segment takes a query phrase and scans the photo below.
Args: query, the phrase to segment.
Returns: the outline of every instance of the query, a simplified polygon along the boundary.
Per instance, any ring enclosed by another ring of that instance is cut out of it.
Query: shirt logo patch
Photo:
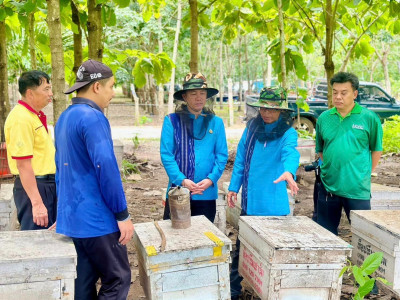
[[[355,129],[364,130],[364,127],[361,125],[353,124],[352,127],[353,128]]]

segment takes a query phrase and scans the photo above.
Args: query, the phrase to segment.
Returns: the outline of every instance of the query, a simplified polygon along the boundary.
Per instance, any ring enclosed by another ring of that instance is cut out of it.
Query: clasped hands
[[[192,195],[199,194],[199,195],[204,194],[202,193],[214,183],[209,179],[207,178],[201,181],[197,183],[196,183],[189,179],[184,179],[181,184],[181,186],[186,188],[190,191]]]

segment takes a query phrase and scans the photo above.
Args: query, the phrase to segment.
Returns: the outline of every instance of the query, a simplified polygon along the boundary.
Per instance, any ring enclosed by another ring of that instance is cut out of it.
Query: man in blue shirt
[[[207,100],[217,94],[219,90],[212,88],[208,88],[205,77],[200,73],[195,74],[189,73],[185,78],[183,85],[183,90],[177,91],[173,97],[178,100],[176,112],[165,117],[162,130],[160,150],[162,162],[169,178],[168,190],[173,186],[183,186],[191,191],[191,216],[204,215],[213,223],[216,213],[216,200],[218,196],[218,188],[217,183],[223,172],[228,158],[227,145],[224,126],[222,119],[216,116],[212,110],[206,107]],[[164,219],[170,219],[169,204],[167,198],[164,214]]]
[[[111,69],[98,61],[88,60],[81,65],[76,75],[76,84],[64,93],[77,92],[77,97],[72,99],[72,104],[61,115],[55,128],[56,160],[56,179],[58,198],[57,226],[56,231],[72,238],[76,249],[78,258],[77,267],[77,277],[75,281],[75,300],[102,299],[126,299],[130,287],[131,273],[127,253],[126,245],[132,237],[134,229],[127,209],[127,205],[118,167],[114,153],[109,122],[103,113],[103,109],[107,107],[114,95],[114,79]],[[96,283],[100,277],[102,285],[97,296]]]

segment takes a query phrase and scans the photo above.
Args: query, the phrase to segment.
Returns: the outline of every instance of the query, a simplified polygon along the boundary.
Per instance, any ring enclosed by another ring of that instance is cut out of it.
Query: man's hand
[[[291,193],[292,196],[297,194],[297,193],[299,189],[296,182],[294,181],[293,176],[290,172],[286,171],[280,177],[274,181],[275,184],[280,182],[282,181],[286,181],[289,186]]]
[[[34,172],[32,166],[31,159],[18,159],[16,161],[19,174],[22,185],[30,200],[32,204],[32,209],[33,221],[36,225],[44,227],[48,227],[48,213],[47,209],[44,204],[38,189],[36,180]]]
[[[122,245],[126,245],[131,239],[133,235],[134,231],[134,226],[131,220],[129,218],[128,220],[122,221],[117,221],[118,225],[121,235],[119,241]]]
[[[237,203],[237,193],[232,191],[229,191],[227,195],[227,202],[229,207],[234,208],[235,206],[236,201]]]
[[[48,225],[48,214],[47,209],[43,203],[42,201],[37,201],[37,203],[36,204],[32,204],[32,209],[33,221],[36,225],[44,227],[47,227]]]

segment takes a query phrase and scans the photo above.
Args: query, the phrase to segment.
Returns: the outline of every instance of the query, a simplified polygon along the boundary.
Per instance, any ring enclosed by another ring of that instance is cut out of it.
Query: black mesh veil
[[[279,138],[283,136],[286,131],[293,125],[292,111],[280,110],[280,115],[278,120],[272,124],[269,124],[269,126],[265,126],[266,124],[263,120],[260,113],[259,108],[257,108],[247,105],[247,125],[248,131],[255,133],[257,140],[263,143],[267,141],[271,141]]]
[[[175,113],[179,114],[182,121],[186,126],[189,135],[195,139],[199,140],[203,139],[206,134],[210,120],[215,116],[213,109],[213,98],[208,98],[206,104],[203,109],[201,114],[204,118],[204,123],[203,121],[202,127],[199,133],[195,136],[193,129],[193,120],[190,116],[191,114],[188,109],[186,101],[175,100]]]

